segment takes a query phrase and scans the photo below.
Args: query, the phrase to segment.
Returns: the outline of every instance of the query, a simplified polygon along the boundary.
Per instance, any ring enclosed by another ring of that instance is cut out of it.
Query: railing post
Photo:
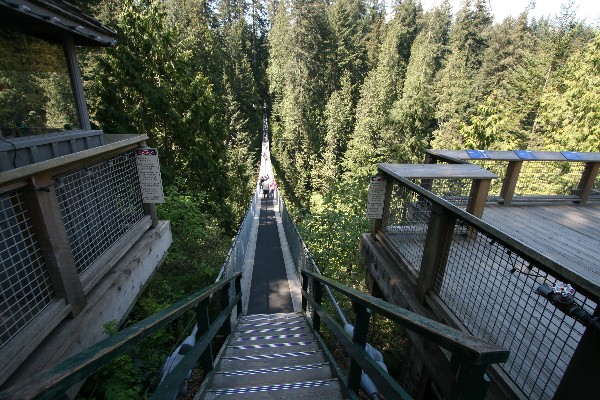
[[[308,275],[304,272],[301,273],[302,279],[302,288],[304,292],[308,294]],[[307,308],[307,300],[305,296],[303,294],[302,299],[302,309],[306,314]]]
[[[229,290],[231,286],[230,281],[221,288],[220,293],[220,299],[221,311],[225,310],[229,305],[230,298],[229,294]],[[223,326],[223,332],[227,337],[231,332],[231,319],[227,318]]]
[[[235,291],[236,295],[240,294],[241,292],[241,279],[242,275],[240,275],[236,278],[235,283]],[[241,296],[237,303],[237,308],[236,313],[238,317],[241,314],[243,310],[242,305],[242,301]]]
[[[315,302],[321,306],[322,300],[323,284],[319,281],[317,279],[313,279],[314,297]],[[315,312],[312,319],[313,327],[314,330],[318,332],[320,331],[320,326],[321,320],[319,314]]]
[[[31,217],[48,270],[53,287],[58,297],[64,298],[72,308],[72,314],[76,315],[82,310],[86,303],[86,299],[82,284],[75,263],[54,187],[54,183],[50,174],[32,176],[30,188],[26,192],[26,199]]]
[[[428,292],[434,287],[437,277],[444,269],[454,229],[456,219],[453,214],[438,204],[432,204],[432,208],[427,231],[423,254],[418,277],[416,292],[416,296],[419,301],[423,303]]]
[[[510,206],[515,192],[516,185],[518,181],[519,175],[522,167],[523,161],[509,161],[506,172],[503,182],[501,190],[500,195],[503,199],[503,206]]]
[[[381,219],[373,219],[372,226],[371,235],[375,238],[377,232],[381,231],[383,227],[383,221],[387,220],[389,216],[390,201],[391,201],[393,186],[393,178],[382,171],[383,170],[378,169],[378,174],[382,176],[386,179],[386,190],[385,194],[384,203],[383,215]]]
[[[585,205],[591,193],[591,191],[594,186],[595,180],[599,172],[600,168],[600,162],[587,162],[578,187],[580,191],[579,196],[580,198],[578,202],[581,205]]]
[[[365,348],[367,341],[368,330],[370,318],[370,310],[363,305],[357,302],[353,302],[353,307],[356,314],[356,318],[354,326],[353,339],[352,337],[353,344]],[[352,358],[350,365],[348,380],[348,388],[358,394],[360,385],[362,370],[359,364]]]
[[[472,183],[471,189],[468,202],[466,211],[478,218],[482,217],[484,208],[486,203],[491,181],[490,179],[474,179]]]
[[[196,308],[196,319],[198,327],[198,337],[200,337],[209,330],[209,324],[210,326],[208,307],[209,309],[210,298],[208,297],[201,301]],[[200,358],[200,363],[203,370],[205,377],[208,372],[213,371],[213,362],[212,347],[210,344],[203,353]]]
[[[455,367],[456,377],[456,381],[454,389],[450,396],[450,399],[457,400],[483,400],[485,397],[490,384],[490,380],[486,373],[487,365],[476,365],[463,360],[457,360],[454,354],[451,361],[451,366]]]

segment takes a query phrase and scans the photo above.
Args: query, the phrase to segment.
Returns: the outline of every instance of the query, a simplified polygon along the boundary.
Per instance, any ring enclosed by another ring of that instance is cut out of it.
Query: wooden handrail
[[[425,336],[434,343],[454,353],[458,353],[465,359],[476,365],[485,365],[504,362],[508,359],[509,351],[500,346],[488,342],[474,336],[425,317],[364,293],[321,275],[308,271],[303,271],[306,275],[339,292],[372,311],[382,315],[406,329]]]
[[[107,144],[67,155],[36,163],[3,172],[0,175],[0,193],[18,187],[27,185],[30,178],[37,175],[44,174],[48,174],[57,175],[81,166],[89,165],[131,149],[135,148],[148,139],[148,135],[117,135],[117,141],[111,140],[110,135],[106,135],[107,139]]]
[[[600,162],[600,153],[596,152],[578,152],[582,159],[573,160],[567,159],[562,152],[544,151],[535,151],[533,152],[537,158],[535,159],[522,159],[513,151],[507,151],[485,150],[489,158],[484,159],[482,160],[503,161],[529,161],[533,162],[538,161],[556,161],[579,162]],[[474,160],[469,155],[466,150],[441,150],[427,149],[426,153],[436,158],[447,159],[455,161],[458,160]]]
[[[241,271],[230,277],[217,282],[193,294],[187,296],[183,299],[167,308],[129,327],[85,350],[67,359],[51,369],[35,376],[30,379],[8,389],[0,394],[0,399],[4,400],[31,399],[50,399],[59,397],[74,384],[84,379],[103,366],[128,350],[193,307],[197,306],[201,301],[208,298],[241,277]],[[218,330],[213,326],[196,346],[193,354],[200,352],[207,346],[206,341],[209,334],[215,335]],[[224,311],[231,310],[240,303],[237,297]],[[217,322],[221,321],[221,326],[228,318],[219,318]]]
[[[401,177],[392,177],[388,175],[390,179],[394,179],[411,190],[428,199],[432,204],[436,204],[447,210],[457,218],[476,230],[483,232],[487,236],[517,254],[522,258],[541,270],[551,274],[564,282],[568,282],[579,292],[596,302],[600,301],[600,286],[592,282],[583,279],[572,271],[564,266],[550,259],[542,254],[482,220],[477,218],[442,198],[406,179]]]
[[[479,400],[485,397],[489,383],[486,374],[487,367],[492,364],[505,362],[509,356],[509,351],[501,347],[384,301],[361,292],[316,273],[303,270],[303,308],[305,312],[309,303],[313,310],[313,329],[318,332],[321,322],[326,325],[351,357],[350,369],[345,383],[348,388],[358,393],[359,383],[362,370],[367,374],[386,398],[411,399],[410,395],[399,385],[391,375],[381,367],[365,349],[371,312],[375,312],[389,319],[402,327],[419,335],[435,344],[452,352],[452,359],[448,366],[453,371],[454,381],[448,389],[447,395],[452,399],[468,399]],[[356,319],[352,339],[348,336],[343,328],[321,306],[321,288],[324,284],[351,299],[356,313]],[[314,299],[308,292],[308,279],[313,281]]]

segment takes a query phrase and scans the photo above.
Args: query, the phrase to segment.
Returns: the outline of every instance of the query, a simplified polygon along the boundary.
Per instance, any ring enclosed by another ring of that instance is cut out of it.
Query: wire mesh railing
[[[0,193],[0,324],[0,349],[6,344],[60,296],[69,304],[70,295],[81,289],[81,281],[68,280],[67,276],[81,274],[138,222],[145,216],[135,158],[132,150],[124,152],[91,165],[82,166],[81,161],[73,164],[73,170],[51,177],[37,177],[33,180],[38,186],[42,181],[47,187],[35,188],[31,185]],[[53,250],[58,246],[71,251],[67,257],[63,251]],[[51,273],[57,262],[62,270]],[[65,313],[57,307],[53,312]],[[61,321],[58,317],[52,323],[57,324]]]
[[[244,218],[229,250],[225,260],[217,276],[216,281],[218,281],[223,278],[227,278],[238,272],[242,271],[251,237],[252,233],[252,228],[255,217],[259,211],[257,207],[259,192],[258,188],[256,188],[249,206]]]
[[[526,398],[552,399],[586,328],[577,318],[568,316],[537,293],[535,289],[544,284],[552,285],[569,280],[552,264],[545,264],[536,252],[507,239],[488,225],[404,179],[395,181],[387,218],[382,227],[384,236],[407,265],[419,273],[432,217],[432,204],[441,205],[454,221],[452,232],[443,239],[443,256],[437,263],[433,290],[454,316],[471,334],[511,350],[510,359],[500,367]],[[598,305],[596,296],[579,286],[574,302],[589,314],[593,314]]]
[[[580,185],[581,177],[585,168],[585,162],[547,161],[529,161],[523,163],[519,174],[519,178],[516,184],[514,196],[558,196],[563,195],[574,196],[578,194],[581,189]],[[506,175],[508,165],[508,161],[496,160],[472,160],[471,162],[497,174],[500,178],[492,183],[489,194],[492,196],[500,196],[501,192],[502,184]]]
[[[0,275],[0,348],[4,345],[56,298],[42,253],[36,237],[22,189],[0,194],[0,258],[1,262]]]
[[[113,244],[138,221],[144,216],[140,185],[133,150],[84,168],[55,177],[54,185],[78,273],[82,274]]]
[[[505,151],[488,151],[490,158],[474,159],[469,158],[466,152],[456,151],[435,150],[428,152],[431,161],[443,163],[461,163],[466,162],[478,165],[498,175],[499,179],[492,181],[490,186],[489,197],[504,197],[507,191],[511,191],[510,198],[529,198],[554,196],[558,197],[565,196],[579,197],[584,193],[585,177],[589,166],[600,162],[596,153],[585,153],[581,160],[573,159],[568,159],[559,152],[540,152],[540,158],[521,159],[516,156],[515,152]],[[597,197],[600,193],[599,174],[591,183],[590,195]]]

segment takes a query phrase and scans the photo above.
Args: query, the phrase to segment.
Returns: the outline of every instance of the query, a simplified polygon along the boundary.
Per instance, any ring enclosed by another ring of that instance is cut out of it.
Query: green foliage
[[[7,137],[50,133],[78,127],[78,120],[64,54],[60,46],[0,27],[0,97],[0,123],[1,135]]]
[[[546,148],[554,150],[570,150],[596,152],[600,151],[600,93],[598,89],[600,85],[600,33],[598,33],[593,42],[589,43],[587,47],[577,52],[570,57],[565,68],[565,78],[555,89],[545,94],[541,101],[541,129],[545,132]]]

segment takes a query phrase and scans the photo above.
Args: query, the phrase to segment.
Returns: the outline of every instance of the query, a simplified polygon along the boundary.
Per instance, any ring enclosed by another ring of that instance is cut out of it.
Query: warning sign
[[[151,148],[141,148],[136,150],[136,162],[141,188],[143,203],[164,203],[164,196],[157,149]]]
[[[370,177],[370,183],[368,197],[368,201],[366,215],[367,219],[381,219],[383,215],[387,182],[385,178],[379,175]]]

